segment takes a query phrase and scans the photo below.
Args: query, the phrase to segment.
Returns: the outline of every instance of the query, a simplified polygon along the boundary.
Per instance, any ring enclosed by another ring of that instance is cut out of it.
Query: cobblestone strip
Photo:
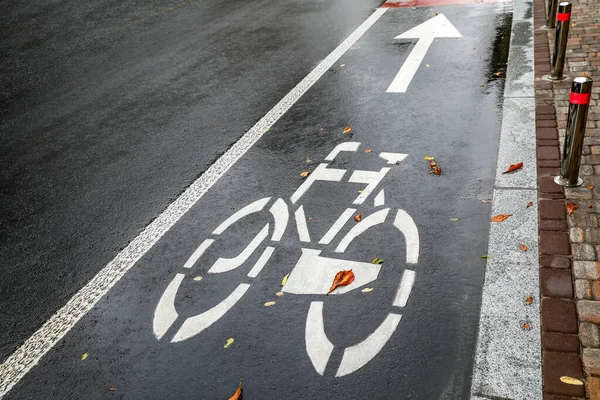
[[[542,307],[542,330],[544,399],[553,400],[580,399],[600,399],[600,264],[597,259],[600,252],[600,233],[599,226],[600,200],[600,108],[598,104],[600,82],[595,84],[589,113],[584,151],[580,173],[588,187],[564,190],[553,182],[553,176],[559,174],[560,148],[565,132],[571,80],[553,83],[543,80],[542,76],[549,73],[555,30],[546,31],[538,29],[545,23],[545,0],[534,0],[536,86],[536,122],[539,196],[540,284]],[[573,5],[565,73],[571,77],[596,74],[600,67],[600,3],[596,0],[570,0]],[[564,375],[585,381],[585,386],[568,385],[559,380]],[[574,202],[580,207],[573,215],[567,215],[565,205]]]

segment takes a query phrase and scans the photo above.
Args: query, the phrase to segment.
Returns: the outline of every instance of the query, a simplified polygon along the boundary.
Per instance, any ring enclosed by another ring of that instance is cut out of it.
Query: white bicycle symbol
[[[344,294],[368,284],[378,278],[381,265],[320,256],[321,250],[307,248],[303,245],[301,255],[281,291],[292,294],[326,294],[337,272],[352,269],[356,278],[350,285],[337,287],[331,294]],[[360,369],[376,356],[389,340],[397,328],[402,315],[393,309],[406,306],[416,275],[415,270],[405,269],[388,315],[378,327],[361,342],[345,348],[336,377],[348,375]],[[389,208],[382,208],[364,218],[350,229],[335,248],[335,253],[344,253],[352,241],[369,229],[385,223],[388,218],[406,239],[406,264],[417,264],[419,255],[419,237],[418,230],[413,220],[406,211],[399,209],[394,213]],[[312,301],[306,319],[305,337],[307,353],[316,371],[322,376],[334,347],[324,331],[323,301]],[[170,342],[180,342],[198,335],[222,317],[240,300],[250,287],[248,283],[240,283],[225,299],[211,309],[186,319]],[[287,227],[289,219],[288,205],[280,197],[271,203],[271,197],[266,197],[253,202],[236,212],[222,223],[211,234],[215,236],[220,235],[236,222],[252,214],[262,211],[269,204],[274,223],[270,240],[275,243],[280,241]],[[153,332],[159,341],[179,317],[175,304],[177,292],[186,275],[178,272],[162,295],[156,308],[153,321]],[[218,274],[237,269],[254,253],[267,238],[270,230],[270,223],[266,223],[240,254],[232,258],[219,258],[208,271],[209,274]],[[292,207],[316,181],[340,182],[348,170],[329,168],[327,163],[320,163],[291,196]],[[363,183],[367,185],[352,204],[362,204],[391,169],[387,167],[377,171],[354,170],[349,179],[349,183]],[[347,208],[319,241],[320,245],[328,245],[357,210],[353,208]],[[311,241],[303,206],[301,204],[294,212],[299,240],[305,244]],[[267,246],[246,276],[256,278],[276,250],[274,246]],[[184,268],[191,269],[216,239],[205,239],[184,264]],[[346,142],[339,145],[324,159],[332,162],[340,152],[356,152],[360,146],[360,142]],[[406,159],[407,154],[384,152],[379,155],[391,165]],[[374,199],[374,207],[384,207],[385,194],[382,188]]]

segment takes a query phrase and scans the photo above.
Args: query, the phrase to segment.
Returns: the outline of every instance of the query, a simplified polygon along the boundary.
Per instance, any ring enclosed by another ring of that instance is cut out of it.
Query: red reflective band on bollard
[[[570,13],[558,13],[557,16],[557,21],[569,21],[570,19]]]
[[[580,94],[571,92],[570,95],[570,103],[572,104],[576,104],[580,105],[585,104],[589,104],[591,95],[591,93],[586,93]]]

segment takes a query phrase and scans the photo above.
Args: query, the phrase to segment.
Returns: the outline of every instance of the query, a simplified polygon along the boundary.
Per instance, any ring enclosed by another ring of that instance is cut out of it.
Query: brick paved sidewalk
[[[600,263],[598,259],[600,252],[600,82],[595,82],[588,118],[585,143],[580,173],[586,187],[564,190],[553,182],[553,176],[558,175],[560,159],[559,146],[564,138],[571,80],[551,83],[541,77],[549,72],[555,32],[539,30],[545,21],[545,0],[534,0],[536,84],[536,111],[540,226],[540,279],[542,302],[542,331],[544,399],[552,400],[581,399],[600,399]],[[571,78],[585,74],[600,80],[600,0],[571,0],[573,6],[565,72]],[[564,375],[585,381],[585,386],[569,385],[560,380]],[[567,215],[565,205],[573,202],[580,208],[571,215]]]

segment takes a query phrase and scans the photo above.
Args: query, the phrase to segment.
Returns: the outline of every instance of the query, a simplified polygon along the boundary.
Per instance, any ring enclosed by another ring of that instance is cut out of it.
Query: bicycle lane
[[[486,254],[490,209],[485,201],[492,196],[501,113],[503,76],[510,34],[510,7],[490,4],[388,10],[260,140],[205,194],[69,333],[19,382],[5,398],[228,398],[242,378],[244,382],[244,398],[467,398],[469,393],[485,264],[479,257]],[[405,93],[386,93],[417,40],[393,39],[398,35],[443,14],[463,37],[434,39]],[[321,270],[332,265],[339,270],[352,265],[357,280],[347,293],[324,296],[321,290],[332,282],[313,282]],[[231,292],[241,298],[224,316],[197,334],[198,326],[185,329],[185,320],[219,305]],[[336,252],[347,233],[360,224],[351,217],[361,213],[363,221],[389,207],[388,219],[359,235],[342,251]],[[227,272],[236,262],[222,263],[222,273],[207,273],[220,257],[235,258],[262,232],[268,221],[267,237],[240,266]],[[249,204],[269,196],[270,200],[260,211],[239,220],[218,235],[211,234],[223,221]],[[406,247],[414,249],[414,236],[405,217],[402,233],[393,225],[399,209],[406,211],[418,229],[419,245],[418,260],[408,257]],[[159,301],[170,285],[178,289],[173,312],[154,315]],[[329,244],[318,244],[348,207],[355,210]],[[364,191],[372,175],[357,173],[355,183],[349,182],[354,171],[380,171],[390,168],[373,192]],[[398,303],[398,289],[408,270],[416,272],[411,292]],[[304,192],[296,192],[303,183],[319,177],[336,180],[334,169],[346,171],[340,181],[316,181]],[[206,238],[215,239],[196,262],[188,260]],[[431,175],[425,156],[435,156],[443,175]],[[282,289],[282,279],[296,268],[299,259],[310,273],[292,274]],[[307,229],[296,228],[296,210],[301,204]],[[327,157],[342,142],[354,151],[342,151],[334,157]],[[267,245],[274,249],[266,265],[261,263]],[[380,269],[376,281],[364,277]],[[327,163],[328,173],[317,170],[320,163]],[[284,215],[290,215],[286,229],[282,233]],[[372,264],[374,258],[384,259],[383,265]],[[354,204],[358,196],[367,198],[362,204]],[[380,155],[384,152],[407,154],[403,156]],[[356,347],[369,337],[375,342]],[[318,322],[322,304],[323,328]],[[229,347],[223,348],[229,338],[235,339]],[[304,194],[293,203],[293,194]]]

